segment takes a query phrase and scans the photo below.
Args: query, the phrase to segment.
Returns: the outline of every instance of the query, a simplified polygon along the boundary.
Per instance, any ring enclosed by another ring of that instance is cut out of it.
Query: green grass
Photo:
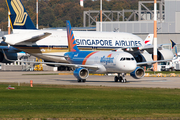
[[[149,88],[128,88],[106,87],[79,86],[75,86],[41,85],[36,85],[32,88],[29,87],[29,85],[24,84],[21,86],[11,85],[15,87],[15,90],[7,90],[6,88],[9,84],[0,84],[0,118],[87,118],[104,119],[111,118],[109,119],[119,118],[142,118],[140,119],[149,118],[154,118],[152,119],[161,118],[171,119],[174,118],[180,118],[180,89],[171,89]]]

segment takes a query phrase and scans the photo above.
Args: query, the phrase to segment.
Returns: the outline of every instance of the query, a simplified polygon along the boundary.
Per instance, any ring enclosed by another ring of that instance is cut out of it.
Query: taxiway
[[[36,84],[47,84],[66,85],[78,85],[97,86],[102,86],[121,87],[138,87],[157,88],[180,88],[180,77],[145,77],[141,79],[135,79],[129,76],[126,76],[127,82],[127,83],[114,82],[114,76],[100,76],[90,75],[86,81],[85,83],[78,83],[76,79],[73,75],[47,75],[45,74],[56,73],[61,73],[59,72],[0,72],[0,84],[1,82],[20,83],[30,83],[30,80],[33,80],[33,83]]]

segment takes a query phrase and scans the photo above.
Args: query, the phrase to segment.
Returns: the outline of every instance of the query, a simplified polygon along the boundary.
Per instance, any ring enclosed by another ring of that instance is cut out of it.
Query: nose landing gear
[[[115,82],[118,82],[119,79],[119,82],[124,83],[128,82],[127,81],[125,77],[126,73],[118,73],[118,76],[115,76],[114,79]]]

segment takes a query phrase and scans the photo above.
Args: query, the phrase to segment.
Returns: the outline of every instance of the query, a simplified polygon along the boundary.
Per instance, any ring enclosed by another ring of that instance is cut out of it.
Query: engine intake
[[[89,75],[89,71],[85,68],[77,68],[73,71],[75,72],[73,73],[75,77],[79,80],[82,80],[86,79]]]
[[[144,77],[145,72],[144,71],[141,67],[137,67],[134,71],[130,73],[131,76],[136,79],[140,79],[140,78]]]

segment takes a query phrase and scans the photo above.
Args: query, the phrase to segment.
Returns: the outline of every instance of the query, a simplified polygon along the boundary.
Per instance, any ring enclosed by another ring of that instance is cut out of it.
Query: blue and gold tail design
[[[67,20],[66,23],[67,32],[68,44],[69,52],[78,52],[79,50],[76,44],[75,38],[72,30],[71,25],[69,20]]]
[[[22,3],[21,0],[6,0],[7,5],[8,9],[9,13],[10,11],[10,15],[9,18],[10,16],[11,25],[12,29],[36,29],[36,28],[33,23],[27,12]]]

